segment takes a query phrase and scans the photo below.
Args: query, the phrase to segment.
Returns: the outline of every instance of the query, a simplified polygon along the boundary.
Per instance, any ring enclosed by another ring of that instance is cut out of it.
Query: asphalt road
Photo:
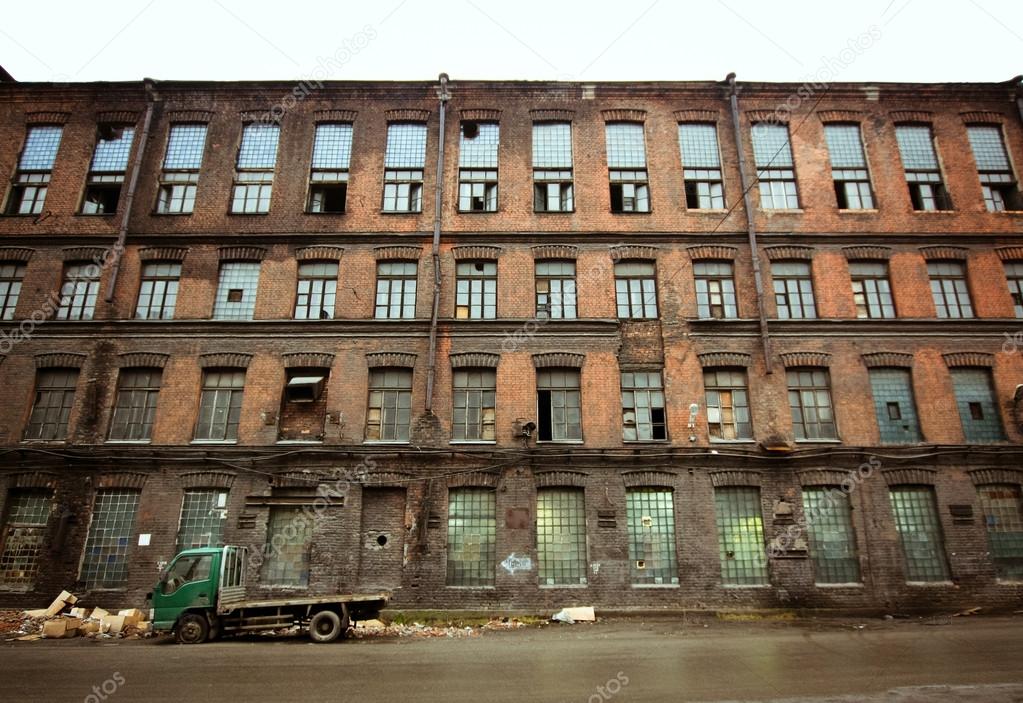
[[[1023,701],[1023,617],[1011,618],[958,618],[925,623],[869,621],[862,630],[853,623],[722,623],[718,621],[629,620],[495,632],[468,639],[379,638],[318,645],[299,639],[252,638],[185,647],[158,640],[97,642],[82,640],[7,643],[0,647],[0,702],[123,701],[316,701],[577,702],[789,700],[924,703],[1018,703]]]

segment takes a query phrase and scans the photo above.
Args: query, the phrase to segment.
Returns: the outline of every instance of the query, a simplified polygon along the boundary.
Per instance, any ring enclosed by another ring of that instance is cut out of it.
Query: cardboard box
[[[100,621],[100,633],[117,634],[121,633],[125,626],[125,620],[124,616],[114,615],[107,615]]]
[[[136,609],[127,609],[119,611],[118,616],[125,617],[125,625],[136,625],[141,622],[146,620],[147,615],[143,611]]]
[[[60,595],[56,598],[46,610],[46,617],[52,617],[62,612],[67,606],[76,604],[78,600],[76,596],[67,591],[62,591]]]
[[[55,639],[73,637],[77,635],[77,628],[73,620],[59,618],[44,622],[41,634],[43,638],[51,638]]]
[[[75,618],[86,619],[90,617],[91,609],[79,607],[75,607],[70,610],[70,615]]]
[[[110,613],[102,608],[96,607],[91,612],[90,618],[94,620],[101,621],[105,617],[109,615]]]
[[[101,623],[97,621],[90,621],[82,623],[78,630],[79,634],[84,635],[99,633],[101,628]]]

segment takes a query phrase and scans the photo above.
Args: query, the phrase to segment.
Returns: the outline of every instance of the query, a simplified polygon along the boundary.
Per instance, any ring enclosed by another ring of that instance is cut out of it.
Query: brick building
[[[1023,151],[1023,94],[1018,80],[991,84],[867,84],[445,82],[0,84],[0,169],[9,174],[0,221],[0,606],[39,604],[66,586],[108,605],[137,605],[178,547],[223,542],[249,546],[252,581],[266,593],[386,588],[406,607],[765,606],[880,609],[959,604],[1009,605],[1023,596],[1019,389],[1023,381],[1023,209],[1017,180]]]

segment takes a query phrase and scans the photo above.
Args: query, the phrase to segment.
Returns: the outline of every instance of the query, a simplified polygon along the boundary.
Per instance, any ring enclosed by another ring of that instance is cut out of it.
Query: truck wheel
[[[177,642],[183,644],[201,644],[207,640],[209,633],[209,625],[205,617],[201,615],[193,613],[186,613],[179,620],[175,631]]]
[[[324,610],[316,613],[311,618],[308,630],[310,638],[315,642],[320,643],[328,643],[334,641],[342,634],[341,619],[337,614],[331,611]]]

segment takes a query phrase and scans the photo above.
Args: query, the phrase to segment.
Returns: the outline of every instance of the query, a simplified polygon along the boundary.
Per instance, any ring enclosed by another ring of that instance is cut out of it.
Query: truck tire
[[[203,615],[194,613],[185,613],[179,620],[175,629],[176,639],[178,643],[185,644],[200,644],[204,642],[208,639],[209,631],[209,624],[207,620]]]
[[[320,643],[327,643],[335,641],[342,633],[342,625],[340,616],[338,614],[328,610],[323,610],[314,614],[310,620],[308,630],[310,638],[315,642]]]

